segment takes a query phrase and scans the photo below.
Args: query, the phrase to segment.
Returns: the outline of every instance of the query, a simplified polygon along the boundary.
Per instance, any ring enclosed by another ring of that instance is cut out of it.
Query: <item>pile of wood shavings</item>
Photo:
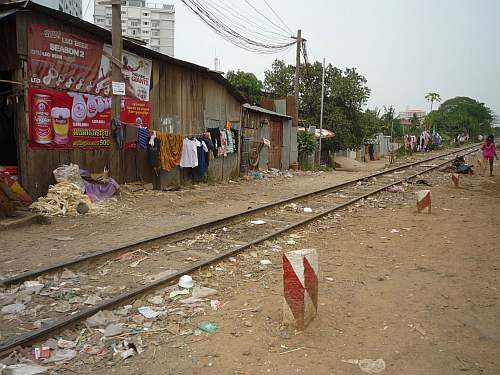
[[[91,202],[88,196],[84,194],[76,184],[67,181],[63,181],[53,185],[51,185],[46,196],[40,198],[30,206],[31,209],[42,214],[52,216],[64,216],[70,214],[76,214],[76,209],[79,203],[84,202],[91,207]]]

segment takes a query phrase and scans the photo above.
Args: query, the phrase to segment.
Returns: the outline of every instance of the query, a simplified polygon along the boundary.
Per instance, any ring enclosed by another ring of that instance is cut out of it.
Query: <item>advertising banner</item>
[[[111,145],[110,123],[111,115],[111,98],[86,94],[56,90],[30,88],[28,92],[29,100],[29,121],[30,147],[40,149],[67,149],[76,148],[99,149],[108,149]],[[121,120],[125,128],[132,126],[140,126],[149,128],[150,120],[149,103],[131,98],[122,97],[121,102]],[[136,148],[135,142],[129,142],[125,148]]]
[[[112,50],[111,46],[75,34],[63,32],[56,28],[38,24],[29,24],[28,29],[28,72],[31,86],[43,88],[52,88],[108,97],[112,94],[111,87],[112,82],[111,77],[112,68],[111,63]],[[152,65],[152,61],[123,50],[122,58],[121,77],[125,85],[125,96],[144,101],[149,101],[149,96]]]
[[[42,87],[63,89],[91,94],[95,94],[95,87],[102,56],[103,44],[77,35],[62,32],[56,28],[31,23],[28,27],[28,72],[31,84]]]
[[[131,127],[137,127],[139,126],[149,128],[150,126],[150,113],[149,102],[139,100],[127,97],[121,97],[121,109],[122,107],[120,118],[126,132],[130,131]],[[128,141],[126,140],[130,137],[126,137],[124,148],[137,148],[137,143],[133,141]]]
[[[152,61],[123,50],[122,57],[121,78],[125,85],[125,96],[145,101],[149,101],[150,81],[152,66]],[[112,49],[111,45],[105,44],[103,50],[99,73],[98,82],[111,82],[111,65],[110,58],[112,55]]]
[[[112,81],[111,46],[75,34],[63,32],[56,27],[30,23],[28,27],[28,72],[30,81],[29,98],[29,106],[30,146],[34,148],[51,149],[69,149],[75,147],[94,149],[110,148],[111,143],[110,136]],[[151,80],[152,61],[123,50],[121,73],[121,80],[125,85],[125,96],[121,97],[121,112],[120,117],[125,129],[134,126],[150,127],[149,95]],[[135,148],[137,144],[128,138],[125,148]],[[129,135],[134,133],[132,128]]]

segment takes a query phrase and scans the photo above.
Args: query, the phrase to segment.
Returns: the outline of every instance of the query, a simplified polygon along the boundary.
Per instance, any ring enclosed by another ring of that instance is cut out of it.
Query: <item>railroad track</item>
[[[171,284],[181,276],[218,262],[226,258],[331,214],[389,188],[450,163],[456,154],[469,154],[478,150],[477,145],[393,168],[364,177],[269,204],[227,217],[156,237],[143,239],[131,244],[102,251],[1,280],[5,293],[21,293],[25,299],[23,303],[32,315],[24,314],[22,319],[13,320],[14,324],[2,324],[2,342],[0,346],[0,355],[21,346],[36,342],[52,334],[81,321],[97,312],[131,300],[156,288]],[[39,294],[26,294],[23,282],[37,280],[44,286]],[[47,324],[33,330],[34,323],[46,320]],[[428,164],[439,159],[444,160],[434,164]]]

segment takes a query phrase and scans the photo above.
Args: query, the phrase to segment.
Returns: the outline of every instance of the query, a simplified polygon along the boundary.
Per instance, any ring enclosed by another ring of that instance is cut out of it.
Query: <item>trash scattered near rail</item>
[[[339,232],[348,232],[352,229],[342,224],[345,219],[364,210],[370,210],[375,216],[379,212],[392,212],[399,207],[414,211],[414,193],[422,185],[406,182],[402,173],[389,174],[324,193],[322,198],[280,204],[265,213],[253,214],[243,218],[237,223],[229,223],[169,242],[159,243],[152,242],[118,252],[99,261],[92,267],[68,267],[49,276],[43,275],[3,289],[0,295],[1,312],[0,320],[12,327],[11,331],[2,331],[2,339],[27,330],[44,329],[57,322],[61,317],[74,315],[84,308],[96,307],[137,286],[155,283],[175,275],[170,282],[144,294],[137,295],[121,305],[99,311],[72,327],[55,334],[49,339],[16,349],[15,358],[4,366],[20,365],[28,361],[49,371],[67,368],[77,371],[80,364],[105,368],[119,368],[131,366],[138,361],[148,360],[163,348],[179,348],[192,350],[198,343],[218,340],[218,336],[243,337],[259,337],[270,332],[282,341],[270,350],[283,357],[302,355],[316,349],[299,343],[289,346],[285,340],[300,334],[282,324],[280,302],[271,310],[262,308],[255,298],[243,303],[239,297],[239,290],[245,286],[250,287],[262,296],[280,282],[282,253],[302,249],[311,236],[323,236],[322,231],[334,224]],[[326,283],[330,289],[346,285],[362,288],[372,282],[390,284],[391,274],[369,261],[360,266],[373,271],[370,281],[341,279],[334,273],[318,278],[319,284]],[[303,220],[311,220],[310,224],[292,229],[281,236],[263,241],[242,252],[236,250],[252,238],[258,238],[285,223],[289,226],[294,216]],[[386,227],[379,241],[387,243],[406,236],[413,231],[413,227]],[[77,239],[74,235],[46,234],[56,245],[72,245]],[[216,256],[227,251],[235,252],[212,264],[198,267],[198,262],[203,261],[203,253]],[[396,182],[399,178],[403,181],[399,185],[405,190],[392,193],[384,188],[384,184]],[[440,181],[449,183],[449,175],[439,175],[427,180],[434,186]],[[362,367],[376,371],[382,368],[379,361],[374,366],[363,360]],[[360,247],[372,252],[373,246],[360,237]],[[227,316],[239,321],[238,328],[228,327]],[[316,302],[320,318],[323,313],[321,295]],[[321,215],[328,207],[340,205],[338,210]],[[178,263],[174,266],[162,262],[169,258],[175,258]],[[381,189],[376,195],[364,195],[371,189]],[[243,351],[245,357],[252,357],[252,349]],[[151,191],[138,186],[139,194]],[[188,274],[182,271],[189,267],[196,269]],[[327,262],[336,266],[335,256]],[[311,208],[311,212],[305,212],[304,208]]]

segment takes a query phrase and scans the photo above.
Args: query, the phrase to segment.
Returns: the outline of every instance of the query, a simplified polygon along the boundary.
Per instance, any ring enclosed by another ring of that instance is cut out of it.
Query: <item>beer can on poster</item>
[[[41,144],[47,144],[52,142],[54,135],[51,116],[52,102],[52,98],[50,95],[42,94],[34,94],[32,98],[32,117],[34,142]]]

